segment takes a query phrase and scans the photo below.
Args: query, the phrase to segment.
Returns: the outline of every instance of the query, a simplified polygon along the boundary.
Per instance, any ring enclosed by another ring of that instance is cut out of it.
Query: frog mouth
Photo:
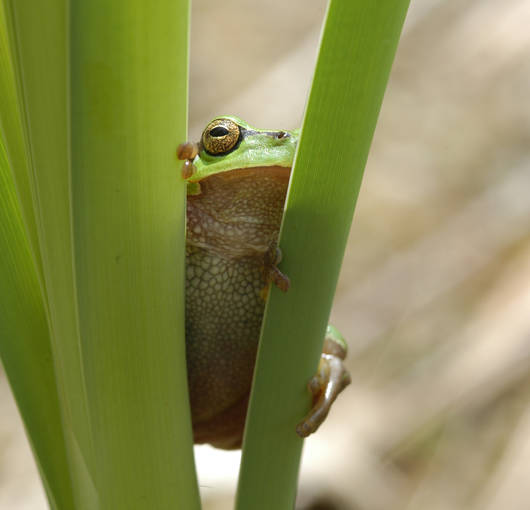
[[[241,179],[253,177],[257,179],[264,178],[277,178],[282,180],[289,179],[291,170],[291,167],[287,167],[276,165],[269,166],[260,166],[227,170],[211,176],[206,177],[200,182],[205,182],[214,177],[230,180]]]

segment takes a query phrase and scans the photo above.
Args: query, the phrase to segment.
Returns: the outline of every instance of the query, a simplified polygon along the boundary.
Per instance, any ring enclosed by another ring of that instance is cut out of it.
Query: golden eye
[[[240,138],[240,128],[235,122],[227,118],[219,118],[221,119],[216,119],[209,123],[202,135],[202,143],[205,151],[213,155],[221,155],[229,152],[234,149]]]

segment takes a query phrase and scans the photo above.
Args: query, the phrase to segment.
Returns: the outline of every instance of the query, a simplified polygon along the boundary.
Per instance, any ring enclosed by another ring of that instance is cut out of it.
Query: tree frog
[[[266,297],[271,283],[286,291],[290,286],[289,278],[279,270],[280,255],[277,242],[292,164],[300,131],[254,129],[236,116],[217,117],[206,126],[198,143],[184,143],[179,146],[176,156],[183,161],[182,176],[187,182],[186,295],[186,342],[188,377],[194,438],[195,443],[209,443],[218,448],[240,449]],[[334,327],[328,326],[318,370],[307,386],[314,400],[312,409],[295,430],[302,438],[315,431],[323,421],[336,397],[350,383],[350,377],[342,363],[347,351],[346,342]]]

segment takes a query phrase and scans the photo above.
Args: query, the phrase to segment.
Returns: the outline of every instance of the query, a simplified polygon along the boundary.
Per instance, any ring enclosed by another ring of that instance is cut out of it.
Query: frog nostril
[[[229,132],[229,131],[226,127],[222,126],[218,126],[213,128],[210,132],[210,136],[215,137],[220,137],[225,136],[230,133]]]

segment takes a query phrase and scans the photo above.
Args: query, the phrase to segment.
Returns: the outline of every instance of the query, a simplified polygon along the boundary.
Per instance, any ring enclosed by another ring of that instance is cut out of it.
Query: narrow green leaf
[[[25,136],[25,156],[29,166],[29,186],[31,190],[41,254],[51,331],[51,340],[72,481],[77,508],[93,508],[97,497],[93,483],[92,444],[78,328],[73,266],[70,208],[69,85],[69,13],[67,0],[52,0],[48,2],[35,2],[31,0],[3,0],[16,85],[23,132]],[[22,190],[22,172],[14,168],[18,190]],[[13,155],[12,139],[6,139],[8,154]]]
[[[24,134],[25,158],[29,165],[29,187],[31,191],[41,257],[51,330],[51,340],[72,481],[76,503],[79,508],[89,508],[95,496],[89,467],[92,449],[77,325],[73,273],[69,183],[68,102],[68,12],[66,0],[55,0],[45,3],[36,3],[29,0],[4,0],[7,28],[21,116],[22,130]],[[23,197],[24,170],[13,167],[19,193]],[[17,141],[10,132],[11,138],[6,138],[8,154],[13,155]],[[2,111],[3,119],[7,113]]]
[[[323,36],[287,201],[280,242],[284,257],[281,268],[291,278],[291,288],[285,295],[273,288],[267,307],[247,423],[236,507],[240,509],[291,509],[294,505],[302,440],[295,435],[295,426],[308,410],[309,400],[306,384],[316,368],[365,163],[409,0],[383,0],[376,2],[361,0],[330,0]]]
[[[151,5],[137,0],[111,2],[4,0],[9,49],[4,60],[11,65],[15,90],[9,92],[20,104],[0,102],[3,129],[9,131],[7,148],[13,163],[23,161],[29,169],[27,186],[23,182],[25,173],[14,170],[22,202],[31,194],[37,241],[42,259],[43,286],[49,307],[52,353],[54,360],[75,504],[62,508],[89,509],[199,508],[198,493],[193,462],[185,364],[184,319],[184,185],[177,179],[176,144],[186,138],[189,2],[165,0]]]
[[[142,0],[76,0],[71,3],[71,66],[72,194],[76,272],[83,359],[95,452],[95,480],[101,509],[115,510],[199,508],[198,493],[193,458],[185,360],[184,317],[184,268],[185,186],[178,177],[175,151],[178,141],[186,139],[188,34],[188,2],[169,0],[148,3]]]
[[[73,498],[68,467],[48,328],[40,286],[22,221],[13,181],[2,142],[0,138],[0,280],[2,284],[0,295],[0,357],[18,405],[41,475],[51,508],[55,510],[73,508]]]
[[[8,34],[8,27],[3,2],[0,2],[0,131],[6,147],[10,148],[7,158],[10,163],[10,168],[16,175],[16,181],[18,189],[18,195],[33,255],[35,260],[39,278],[43,283],[43,272],[40,254],[35,212],[33,199],[34,193],[29,175],[30,171],[29,167],[28,154],[26,150],[26,140],[22,124],[23,115],[20,109],[22,102],[19,97]]]

